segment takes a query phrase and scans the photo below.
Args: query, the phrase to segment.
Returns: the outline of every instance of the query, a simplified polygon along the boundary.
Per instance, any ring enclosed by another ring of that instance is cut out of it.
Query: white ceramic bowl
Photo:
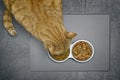
[[[51,60],[55,62],[64,62],[70,58],[78,62],[87,62],[88,61],[93,57],[94,53],[94,47],[93,46],[89,41],[85,40],[77,40],[77,41],[70,45],[70,51],[69,55],[66,59],[59,61],[60,60],[55,60],[55,59],[51,57],[50,53],[48,51],[48,55]],[[73,56],[72,50],[75,44],[79,42],[80,42],[83,41],[87,43],[91,46],[92,50],[92,54],[87,60],[81,61],[77,59]]]
[[[70,53],[71,52],[70,54],[72,54],[72,56],[71,56],[75,61],[80,62],[87,62],[88,61],[93,57],[94,53],[94,47],[93,46],[89,41],[85,40],[78,40],[72,44],[70,48],[71,48],[70,51],[71,49]],[[72,50],[75,44],[79,42],[81,42],[82,41],[88,43],[90,45],[92,49],[92,53],[90,57],[86,60],[81,61],[75,58],[73,55]]]

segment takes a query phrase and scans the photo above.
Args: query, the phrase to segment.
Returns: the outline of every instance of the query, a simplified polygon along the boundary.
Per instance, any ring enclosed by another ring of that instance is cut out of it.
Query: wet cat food
[[[92,54],[92,48],[90,44],[84,41],[79,41],[81,42],[78,42],[74,45],[72,49],[72,53],[74,58],[80,61],[84,61],[90,58]]]

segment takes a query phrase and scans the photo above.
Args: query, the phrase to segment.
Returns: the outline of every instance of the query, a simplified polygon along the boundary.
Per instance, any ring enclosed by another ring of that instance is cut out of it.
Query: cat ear
[[[77,34],[73,32],[66,32],[65,34],[67,38],[71,39],[75,37]]]

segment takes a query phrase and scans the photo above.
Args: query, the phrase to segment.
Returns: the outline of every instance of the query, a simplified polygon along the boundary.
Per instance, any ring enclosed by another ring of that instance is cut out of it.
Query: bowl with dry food
[[[72,51],[70,51],[72,55],[72,58],[78,62],[87,62],[88,61],[93,57],[94,53],[94,48],[92,44],[90,44],[92,43],[86,40],[79,40],[75,42],[71,45],[71,49],[70,50]]]

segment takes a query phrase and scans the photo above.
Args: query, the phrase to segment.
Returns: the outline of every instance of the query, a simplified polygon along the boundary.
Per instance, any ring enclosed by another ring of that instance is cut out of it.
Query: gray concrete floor
[[[2,19],[3,12],[4,10],[4,6],[2,0],[0,0],[0,80],[46,80],[50,79],[51,80],[61,80],[59,79],[66,80],[120,80],[120,76],[119,78],[120,72],[120,61],[119,63],[120,57],[120,35],[119,37],[120,31],[120,0],[63,0],[63,13],[66,14],[77,14],[75,15],[82,14],[106,14],[110,15],[110,19],[111,37],[111,42],[110,65],[110,71],[108,72],[67,72],[30,72],[29,49],[29,40],[32,36],[23,29],[20,24],[18,24],[14,19],[13,21],[15,26],[18,33],[19,34],[15,37],[10,36],[6,31],[3,26]]]

